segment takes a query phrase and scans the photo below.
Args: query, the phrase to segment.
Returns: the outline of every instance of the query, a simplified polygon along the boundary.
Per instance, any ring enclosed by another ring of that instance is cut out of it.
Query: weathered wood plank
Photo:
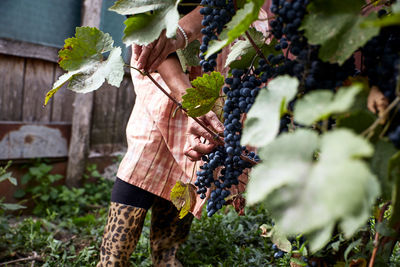
[[[94,98],[93,115],[92,122],[91,145],[92,149],[96,147],[96,145],[107,145],[111,151],[99,151],[99,153],[111,153],[112,143],[114,139],[115,129],[115,121],[117,100],[118,88],[105,83],[99,90],[95,92]]]
[[[0,38],[0,53],[17,56],[22,57],[41,59],[57,63],[58,59],[58,48],[51,47],[20,41]]]
[[[53,97],[51,101],[52,107],[51,122],[65,122],[72,123],[73,108],[73,104],[76,93],[72,92],[73,91],[66,89],[67,85],[66,84],[61,88],[57,92]],[[57,66],[55,72],[54,81],[58,80],[59,76],[60,76],[66,72]]]
[[[17,57],[4,55],[0,54],[0,120],[5,121],[17,121],[21,120],[22,116],[22,97],[24,77],[24,59]]]
[[[133,84],[131,79],[130,74],[124,76],[124,79],[118,91],[118,95],[116,109],[115,129],[114,130],[115,132],[113,142],[114,146],[113,150],[114,152],[120,150],[121,145],[127,145],[126,138],[126,126],[133,108],[135,101],[136,96],[134,91]]]
[[[66,157],[68,152],[68,143],[70,135],[71,125],[69,124],[45,124],[10,122],[0,122],[0,160],[36,158],[43,158]]]
[[[22,120],[25,121],[46,122],[50,122],[51,110],[51,106],[43,107],[45,96],[47,91],[51,89],[53,83],[54,71],[54,63],[42,60],[36,59],[27,59],[26,64],[24,82],[23,103],[23,107]]]
[[[93,104],[93,93],[81,94],[75,96],[74,105],[74,109],[72,121],[72,132],[71,141],[69,149],[69,159],[67,169],[66,185],[70,186],[80,186],[85,169],[86,161],[89,150],[89,140],[90,134],[91,116]],[[82,21],[83,26],[99,27],[101,11],[102,0],[83,0]]]

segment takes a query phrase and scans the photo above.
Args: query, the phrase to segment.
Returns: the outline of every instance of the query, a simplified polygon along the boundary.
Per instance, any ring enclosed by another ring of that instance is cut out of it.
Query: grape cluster
[[[202,36],[202,43],[200,47],[200,64],[204,72],[212,71],[216,67],[216,63],[217,53],[211,54],[206,61],[204,53],[207,51],[209,42],[212,40],[217,40],[219,35],[223,29],[226,23],[230,21],[235,12],[233,0],[202,0],[200,4],[204,7],[200,9],[200,12],[204,17],[201,24],[205,27],[201,30]]]
[[[381,30],[380,34],[369,41],[362,49],[365,69],[364,71],[369,80],[370,84],[378,87],[389,100],[393,100],[395,96],[395,90],[397,81],[396,78],[399,72],[400,58],[400,27],[389,27]]]
[[[304,36],[304,32],[299,29],[302,20],[307,12],[306,7],[310,0],[272,0],[271,12],[275,14],[275,19],[270,21],[270,25],[272,29],[272,33],[279,42],[275,47],[277,51],[287,49],[285,54],[289,53],[297,57],[292,60],[282,54],[276,55],[270,54],[267,59],[268,61],[263,60],[259,62],[259,68],[255,71],[262,73],[261,79],[264,83],[269,79],[283,74],[287,74],[298,78],[302,83],[304,91],[316,89],[333,89],[342,85],[343,81],[357,73],[356,72],[353,56],[341,66],[337,64],[332,64],[321,61],[318,56],[319,50],[319,46],[312,45],[308,44],[307,38]]]
[[[211,191],[207,207],[208,216],[212,216],[217,211],[225,204],[225,198],[230,195],[229,189],[233,185],[239,185],[239,177],[246,168],[251,168],[252,164],[244,159],[243,156],[255,162],[259,161],[259,157],[253,152],[246,149],[240,142],[242,130],[241,116],[251,108],[260,89],[261,81],[253,75],[245,74],[243,70],[232,69],[232,77],[225,80],[227,86],[223,87],[223,92],[226,94],[227,98],[224,104],[224,127],[225,125],[224,135],[225,145],[217,147],[214,151],[202,158],[205,163],[200,167],[201,171],[197,172],[197,179],[195,184],[198,188],[197,192],[201,198],[205,198],[207,190],[214,183],[215,189]],[[223,167],[217,180],[214,180],[213,176],[215,169],[220,166],[224,166]]]

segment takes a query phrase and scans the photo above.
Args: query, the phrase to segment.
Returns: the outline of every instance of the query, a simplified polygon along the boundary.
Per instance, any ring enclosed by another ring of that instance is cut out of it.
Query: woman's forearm
[[[199,13],[201,6],[199,6],[183,17],[179,20],[179,24],[183,29],[188,37],[188,41],[189,43],[197,39],[201,36],[201,32],[200,32],[203,26],[202,26],[201,22],[204,16]]]
[[[183,94],[186,94],[186,89],[192,87],[188,76],[183,71],[180,63],[178,58],[174,55],[171,55],[165,59],[160,65],[157,70],[170,90],[173,97],[180,102],[181,102]]]

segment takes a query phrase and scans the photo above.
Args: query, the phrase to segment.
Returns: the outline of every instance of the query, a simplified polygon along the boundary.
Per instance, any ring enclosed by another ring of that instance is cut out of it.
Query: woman
[[[175,112],[177,106],[170,100],[146,77],[132,69],[132,78],[136,94],[136,102],[127,126],[128,150],[120,165],[112,192],[110,208],[100,251],[100,261],[97,266],[128,266],[130,255],[134,250],[139,239],[147,211],[151,206],[152,212],[150,235],[151,254],[154,266],[182,266],[176,258],[176,253],[180,244],[184,242],[189,232],[193,217],[190,213],[182,219],[178,218],[178,211],[169,200],[171,190],[177,181],[181,181],[185,183],[194,182],[192,175],[195,165],[194,160],[198,160],[202,154],[210,152],[215,145],[212,137],[203,129],[179,110]],[[164,31],[159,38],[151,44],[143,47],[134,45],[131,65],[149,71],[153,78],[178,100],[186,93],[186,89],[191,87],[189,76],[183,72],[175,51],[186,46],[190,42],[200,37],[201,23],[202,17],[197,6],[180,19],[176,39],[167,39]],[[200,118],[219,132],[223,132],[223,125],[214,113],[211,112]],[[201,208],[205,201],[198,198],[191,212],[196,216],[201,217]],[[191,129],[190,145],[184,149],[187,129]],[[211,141],[204,144],[200,142],[200,135]]]

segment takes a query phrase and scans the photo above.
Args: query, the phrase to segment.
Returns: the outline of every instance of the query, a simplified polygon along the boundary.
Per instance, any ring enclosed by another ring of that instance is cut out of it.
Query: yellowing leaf
[[[181,219],[186,216],[194,205],[196,201],[195,187],[191,184],[185,184],[181,181],[177,181],[177,182],[173,188],[172,188],[170,196],[172,202],[179,211],[180,209],[179,218]]]
[[[185,108],[189,116],[194,117],[202,116],[211,110],[219,96],[220,91],[224,83],[224,77],[218,72],[213,71],[210,75],[205,74],[201,77],[199,77],[192,81],[192,86],[195,88],[188,88],[186,91],[188,92],[183,97],[182,107]]]

